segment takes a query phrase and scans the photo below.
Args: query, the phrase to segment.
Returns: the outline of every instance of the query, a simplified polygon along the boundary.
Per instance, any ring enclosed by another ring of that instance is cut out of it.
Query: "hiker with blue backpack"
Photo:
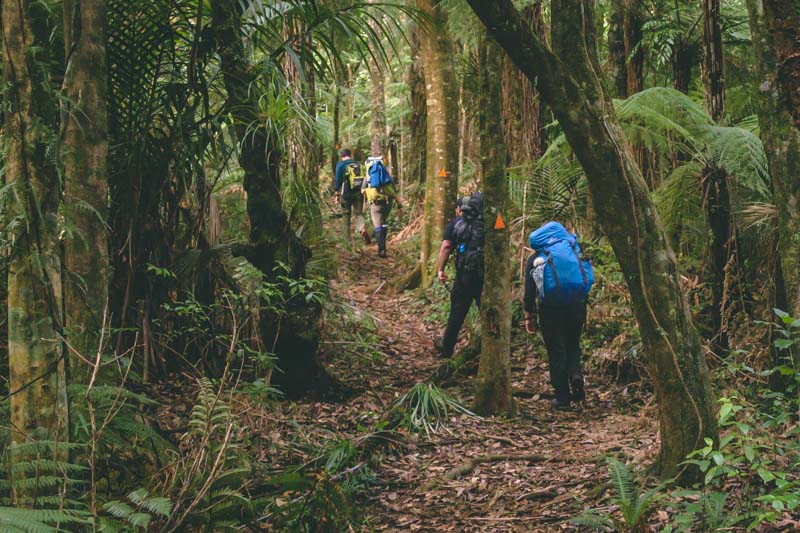
[[[352,158],[350,150],[345,148],[340,153],[340,160],[335,168],[333,189],[334,193],[334,201],[340,205],[342,209],[344,222],[344,237],[348,242],[351,237],[351,213],[355,220],[355,231],[362,236],[366,244],[370,244],[370,238],[365,226],[363,211],[364,199],[361,192],[364,175],[363,165]]]
[[[402,206],[397,196],[397,192],[391,177],[383,163],[382,156],[368,158],[365,164],[367,175],[362,184],[361,190],[370,206],[370,214],[375,230],[375,235],[378,247],[378,256],[382,258],[387,257],[386,247],[388,228],[387,220],[392,208],[393,203],[397,203],[398,209],[402,215]]]
[[[580,340],[586,319],[586,300],[594,281],[591,264],[581,256],[581,251],[576,235],[569,233],[559,222],[548,222],[530,234],[530,245],[534,252],[528,259],[525,270],[525,293],[524,297],[525,329],[530,335],[535,333],[534,314],[538,314],[538,319],[548,356],[551,384],[555,391],[555,397],[551,402],[552,407],[558,409],[568,408],[572,401],[581,402],[585,399],[584,379],[582,370]]]

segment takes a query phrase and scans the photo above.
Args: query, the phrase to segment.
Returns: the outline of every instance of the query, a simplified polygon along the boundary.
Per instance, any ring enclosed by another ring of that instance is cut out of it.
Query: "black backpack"
[[[473,273],[482,278],[484,271],[484,239],[485,235],[483,211],[483,198],[482,193],[478,192],[472,195],[467,202],[462,203],[462,218],[456,222],[454,229],[456,250],[457,252],[456,265],[457,271]]]

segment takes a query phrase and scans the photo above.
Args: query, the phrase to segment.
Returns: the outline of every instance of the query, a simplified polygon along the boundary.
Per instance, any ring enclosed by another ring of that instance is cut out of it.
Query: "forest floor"
[[[641,466],[653,461],[658,449],[656,418],[652,406],[632,401],[626,388],[587,370],[587,401],[568,411],[552,411],[546,357],[538,336],[514,343],[519,347],[512,353],[512,379],[519,412],[514,418],[480,418],[453,413],[445,426],[432,435],[405,435],[372,455],[370,488],[356,503],[365,531],[544,531],[581,530],[568,522],[587,509],[610,509],[606,456],[612,455]],[[342,403],[298,402],[281,404],[279,417],[271,422],[275,465],[308,460],[303,443],[322,443],[331,437],[358,438],[387,411],[395,400],[417,383],[427,380],[442,362],[433,348],[432,339],[441,332],[446,315],[441,308],[446,292],[439,286],[437,302],[417,293],[390,294],[388,284],[407,268],[394,258],[378,259],[373,244],[362,251],[340,250],[338,277],[331,281],[332,299],[356,318],[341,323],[351,330],[325,341],[325,361],[335,375],[353,391]],[[454,378],[445,391],[469,408],[473,394],[472,376]],[[367,338],[376,344],[372,356],[349,348],[360,344],[340,338],[359,338],[359,325],[370,321],[377,327]],[[329,316],[326,328],[336,327],[336,317]],[[390,254],[397,251],[396,243],[390,243]],[[591,359],[592,347],[584,355]]]

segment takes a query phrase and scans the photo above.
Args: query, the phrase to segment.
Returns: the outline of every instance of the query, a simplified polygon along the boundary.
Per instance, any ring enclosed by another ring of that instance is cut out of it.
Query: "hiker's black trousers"
[[[484,279],[475,273],[463,272],[457,272],[451,290],[451,299],[450,311],[443,339],[443,354],[449,356],[453,353],[458,337],[461,328],[473,301],[479,309]]]
[[[570,398],[569,379],[582,379],[580,338],[586,319],[586,306],[585,302],[564,306],[549,306],[541,305],[539,309],[539,321],[542,335],[548,354],[551,384],[555,390],[556,398],[563,402],[568,402]]]

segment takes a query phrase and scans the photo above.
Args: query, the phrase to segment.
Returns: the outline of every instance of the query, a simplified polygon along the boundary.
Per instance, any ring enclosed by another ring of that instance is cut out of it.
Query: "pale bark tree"
[[[50,89],[49,27],[46,10],[33,0],[21,0],[17,2],[3,2],[0,14],[2,23],[5,136],[5,177],[7,185],[13,192],[6,218],[15,222],[9,225],[14,245],[8,268],[8,341],[11,444],[10,448],[12,497],[16,506],[32,506],[36,496],[45,494],[51,489],[15,483],[20,479],[36,477],[29,468],[14,468],[29,460],[66,458],[65,448],[55,444],[29,445],[34,442],[64,443],[68,436],[68,420],[64,348],[61,336],[63,325],[61,313],[61,265],[57,235],[58,207],[61,189],[55,164],[49,154],[52,149],[57,113],[56,100]]]
[[[514,407],[511,386],[510,349],[511,323],[511,270],[508,229],[497,223],[504,216],[508,218],[508,197],[505,164],[506,157],[504,141],[502,85],[501,81],[505,54],[496,42],[487,34],[483,39],[480,52],[480,118],[481,174],[484,198],[485,248],[485,278],[481,301],[481,352],[474,403],[475,412],[482,415],[511,413]]]
[[[531,80],[535,80],[544,101],[553,111],[586,173],[597,216],[621,266],[629,289],[644,348],[645,359],[654,387],[659,409],[661,446],[656,468],[663,477],[677,476],[682,483],[697,480],[698,470],[681,464],[688,453],[702,445],[704,438],[718,438],[716,418],[704,353],[699,336],[693,325],[689,306],[682,289],[676,259],[634,156],[624,137],[600,78],[595,44],[592,1],[568,2],[552,0],[553,44],[559,56],[547,49],[522,22],[510,0],[487,2],[468,0],[473,9],[499,43]]]
[[[67,222],[72,229],[70,238],[65,241],[64,255],[66,276],[65,295],[66,330],[70,348],[70,376],[73,382],[87,379],[88,368],[84,360],[94,361],[96,355],[108,299],[109,261],[107,222],[108,214],[108,125],[106,107],[107,83],[106,79],[105,20],[106,6],[103,0],[64,1],[65,45],[68,61],[65,77],[64,88],[68,103],[65,134],[65,209]]]
[[[421,252],[421,281],[423,287],[429,286],[433,279],[432,259],[442,237],[456,197],[458,178],[458,111],[457,88],[453,58],[453,46],[445,28],[445,19],[439,0],[417,0],[417,7],[428,18],[429,26],[420,36],[420,45],[424,68],[426,85],[427,128],[426,185]]]

